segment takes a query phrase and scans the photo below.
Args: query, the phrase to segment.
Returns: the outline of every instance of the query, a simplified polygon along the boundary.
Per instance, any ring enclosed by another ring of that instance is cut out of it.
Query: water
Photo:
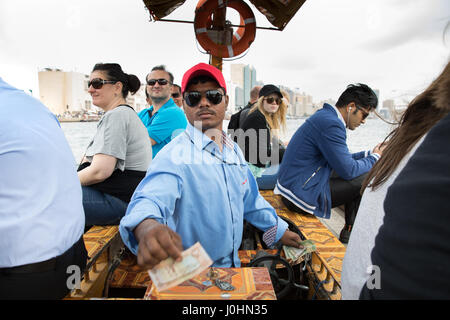
[[[367,119],[365,124],[353,131],[347,130],[347,142],[351,152],[355,152],[365,150],[372,150],[378,143],[383,141],[387,134],[392,130],[392,126],[376,118],[374,119]],[[89,143],[95,134],[97,126],[97,122],[69,122],[60,124],[72,150],[76,164],[79,163]],[[285,140],[289,140],[296,130],[306,119],[287,119],[287,132],[283,138]],[[228,124],[228,120],[224,120],[224,128],[227,128]]]

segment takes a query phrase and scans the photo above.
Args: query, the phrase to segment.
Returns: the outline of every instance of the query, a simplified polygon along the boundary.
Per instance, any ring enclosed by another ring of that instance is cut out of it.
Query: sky
[[[233,63],[249,64],[256,68],[258,81],[286,86],[313,96],[314,103],[329,98],[336,100],[349,83],[366,83],[374,89],[380,90],[380,100],[393,99],[399,103],[409,100],[426,88],[441,71],[450,59],[450,0],[307,0],[283,31],[257,30],[255,41],[244,56],[232,61],[224,61],[223,73],[226,79],[230,79],[229,66]],[[34,95],[38,96],[38,70],[49,67],[89,74],[96,62],[115,62],[120,64],[125,72],[137,75],[142,81],[153,66],[165,64],[175,77],[175,83],[180,83],[184,72],[198,62],[208,62],[209,57],[196,41],[192,24],[150,21],[150,16],[142,0],[0,0],[0,76],[7,82],[26,91],[32,89]],[[165,18],[193,21],[197,0],[186,0],[184,4]],[[255,15],[258,26],[272,27],[268,20],[248,1]],[[231,10],[227,17],[234,23],[238,23],[237,14]]]

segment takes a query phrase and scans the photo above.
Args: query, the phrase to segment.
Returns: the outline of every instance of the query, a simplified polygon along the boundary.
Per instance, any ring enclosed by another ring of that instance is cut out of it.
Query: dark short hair
[[[153,67],[151,70],[151,72],[156,71],[162,71],[166,72],[169,76],[170,83],[173,84],[174,80],[174,78],[173,74],[166,69],[165,65],[160,65]],[[151,73],[147,74],[146,79],[147,81],[148,75]]]
[[[174,87],[178,88],[180,93],[181,93],[181,87],[177,84],[173,84]]]
[[[352,84],[348,85],[346,90],[342,93],[337,102],[336,107],[340,108],[344,107],[353,101],[357,105],[366,108],[370,110],[376,108],[378,104],[378,98],[374,91],[368,86],[364,84],[359,83],[357,84]]]
[[[118,81],[122,83],[122,95],[125,99],[130,91],[134,95],[140,88],[141,83],[137,76],[130,74],[124,73],[120,65],[116,63],[97,63],[94,67],[92,71],[105,71],[108,78],[104,80],[114,80]]]

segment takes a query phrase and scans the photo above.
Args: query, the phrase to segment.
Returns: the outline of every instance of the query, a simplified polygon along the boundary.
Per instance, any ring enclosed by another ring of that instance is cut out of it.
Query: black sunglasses
[[[172,98],[179,98],[180,97],[180,93],[173,93],[171,94]]]
[[[88,88],[92,85],[93,88],[96,89],[100,89],[105,84],[111,83],[112,84],[118,82],[117,80],[105,80],[98,78],[96,78],[88,82]]]
[[[356,108],[362,112],[363,116],[362,118],[363,120],[367,118],[369,114],[368,112],[363,109],[363,108],[356,105]]]
[[[163,86],[168,84],[170,82],[166,79],[160,78],[162,79],[153,79],[147,80],[147,84],[150,86],[154,86],[156,83],[157,81],[159,85]]]
[[[184,94],[184,99],[187,105],[191,107],[194,107],[198,105],[202,97],[202,93],[195,91],[191,91],[193,92],[188,92]],[[205,95],[208,101],[215,105],[219,104],[222,100],[223,94],[218,90],[209,90],[205,92]]]
[[[270,97],[269,98],[265,98],[263,99],[267,101],[267,103],[271,104],[275,101],[277,102],[275,103],[279,105],[280,103],[281,105],[281,100],[282,102],[281,98],[277,97],[278,98]]]

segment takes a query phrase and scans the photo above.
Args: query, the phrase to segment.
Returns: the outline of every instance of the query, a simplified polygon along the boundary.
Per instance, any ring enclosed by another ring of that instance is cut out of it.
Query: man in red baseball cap
[[[184,75],[182,81],[183,106],[189,122],[186,129],[162,149],[151,163],[146,176],[135,191],[119,229],[124,242],[137,257],[140,265],[150,269],[166,258],[181,259],[181,252],[199,241],[213,261],[213,266],[224,267],[240,266],[238,252],[242,239],[244,219],[263,232],[262,240],[270,247],[279,241],[285,245],[300,247],[300,235],[288,230],[288,224],[278,217],[275,211],[259,193],[256,182],[238,145],[228,138],[222,128],[222,124],[229,99],[226,93],[226,85],[221,71],[210,65],[200,63],[188,70]]]
[[[226,94],[226,84],[222,72],[215,67],[211,65],[203,63],[199,63],[187,71],[184,75],[182,81],[183,106],[189,122],[195,127],[207,135],[221,147],[222,124],[228,104],[229,100]]]

